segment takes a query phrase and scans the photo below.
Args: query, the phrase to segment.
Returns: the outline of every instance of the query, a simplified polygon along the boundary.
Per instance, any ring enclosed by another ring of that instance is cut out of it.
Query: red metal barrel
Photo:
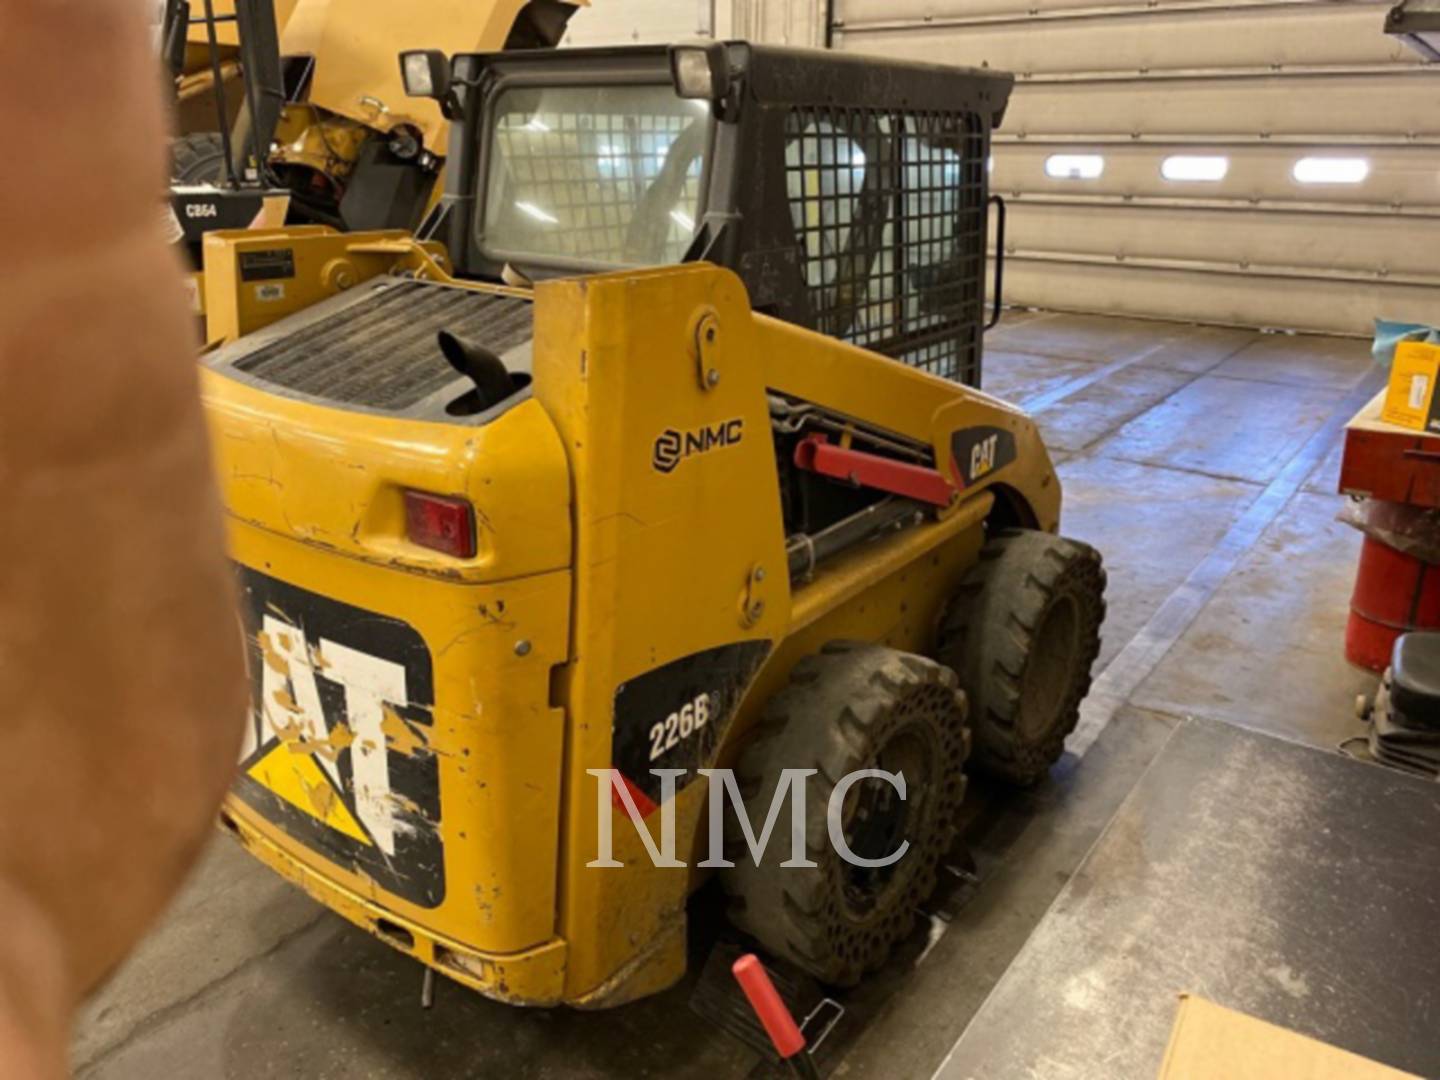
[[[1389,546],[1367,534],[1363,543],[1346,632],[1345,653],[1349,662],[1381,673],[1389,663],[1395,639],[1407,631],[1440,629],[1440,566],[1432,565]]]

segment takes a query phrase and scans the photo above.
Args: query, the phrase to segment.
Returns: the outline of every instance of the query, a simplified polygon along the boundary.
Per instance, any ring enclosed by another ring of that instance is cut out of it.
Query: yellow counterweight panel
[[[545,412],[533,401],[523,402],[495,421],[478,427],[404,420],[318,406],[284,397],[205,370],[201,383],[212,430],[215,461],[228,512],[237,519],[351,559],[467,583],[504,580],[569,567],[571,553],[570,494],[561,447]],[[467,499],[477,510],[477,554],[464,561],[410,543],[406,538],[403,492],[405,488]]]
[[[232,519],[229,536],[233,558],[248,570],[303,587],[373,618],[402,620],[423,638],[433,666],[433,725],[386,721],[383,748],[338,739],[316,740],[293,730],[281,733],[274,746],[256,745],[257,763],[304,776],[348,755],[384,753],[388,758],[432,755],[438,775],[440,819],[428,822],[411,813],[410,829],[438,831],[443,863],[427,870],[441,879],[427,883],[444,897],[433,907],[398,894],[361,865],[348,865],[302,841],[234,793],[226,811],[269,844],[254,851],[275,866],[281,856],[362,900],[378,905],[383,916],[420,934],[463,944],[468,950],[507,955],[541,944],[555,937],[555,903],[564,713],[549,704],[551,668],[565,661],[568,650],[570,574],[560,571],[487,585],[458,585],[447,580],[367,565]],[[317,672],[343,685],[344,673],[303,611],[289,611],[277,603],[269,615],[308,637]],[[353,792],[342,791],[308,813],[345,837],[357,827]],[[251,664],[276,662],[252,641]],[[289,791],[272,787],[253,768],[243,770],[285,800]],[[293,655],[285,659],[291,686],[297,673]],[[397,788],[395,795],[402,805],[413,796]],[[337,807],[346,827],[336,829]]]
[[[484,425],[424,422],[332,408],[263,391],[206,370],[203,385],[250,645],[254,713],[246,755],[228,811],[253,852],[358,922],[384,933],[378,918],[406,929],[422,959],[443,945],[446,971],[497,996],[555,997],[561,961],[555,940],[565,714],[550,698],[554,673],[570,657],[571,497],[564,450],[552,424],[537,402],[524,400]],[[451,558],[408,541],[401,494],[407,488],[466,499],[475,509],[479,547],[473,559]],[[523,952],[535,954],[513,971],[496,959]]]

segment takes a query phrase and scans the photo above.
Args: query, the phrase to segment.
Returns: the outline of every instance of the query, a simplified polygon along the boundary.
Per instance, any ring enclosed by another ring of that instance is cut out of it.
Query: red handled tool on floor
[[[753,954],[745,954],[733,964],[732,971],[780,1057],[789,1067],[793,1075],[803,1080],[819,1080],[819,1074],[808,1051],[805,1037],[778,993],[760,960]]]

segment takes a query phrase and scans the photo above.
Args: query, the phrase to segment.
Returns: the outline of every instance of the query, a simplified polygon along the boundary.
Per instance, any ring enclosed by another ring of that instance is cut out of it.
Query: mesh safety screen
[[[785,166],[792,219],[804,254],[806,283],[819,330],[941,376],[978,386],[986,261],[985,136],[981,118],[971,113],[909,112],[838,107],[805,107],[793,109],[787,120]]]

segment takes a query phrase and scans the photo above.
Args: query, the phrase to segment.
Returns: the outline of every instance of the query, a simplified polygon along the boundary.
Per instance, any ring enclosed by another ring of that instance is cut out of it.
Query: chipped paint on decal
[[[434,696],[432,658],[422,638],[409,624],[305,591],[246,568],[237,569],[247,602],[242,608],[249,653],[253,708],[235,794],[295,839],[350,872],[370,877],[378,887],[425,907],[443,900],[445,879],[440,820],[438,760],[431,746]]]

